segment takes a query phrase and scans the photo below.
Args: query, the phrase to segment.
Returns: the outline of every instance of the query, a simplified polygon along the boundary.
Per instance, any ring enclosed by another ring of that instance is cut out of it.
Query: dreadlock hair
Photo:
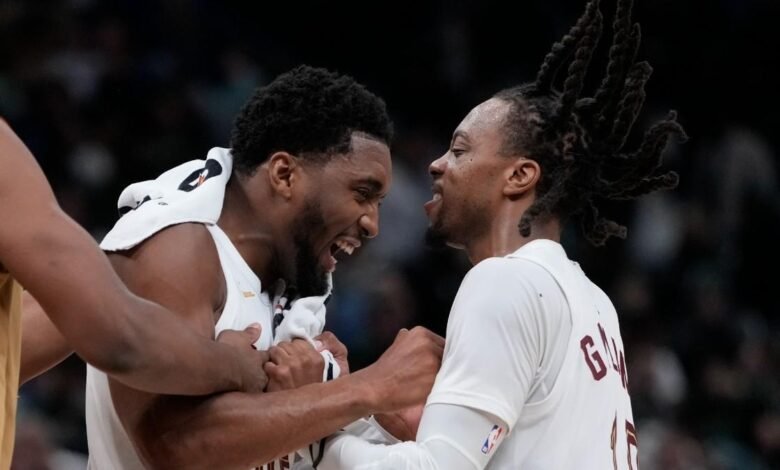
[[[592,245],[601,246],[612,236],[626,238],[626,227],[600,215],[597,201],[632,199],[655,190],[675,188],[678,182],[677,173],[659,171],[663,152],[670,137],[677,136],[681,141],[687,138],[673,111],[666,118],[649,127],[637,151],[625,152],[623,148],[644,102],[645,85],[653,70],[647,62],[635,62],[641,36],[639,26],[631,21],[632,0],[618,0],[613,27],[613,38],[606,73],[594,95],[590,97],[581,96],[588,67],[602,31],[602,15],[599,9],[599,0],[590,0],[583,14],[565,36],[555,44],[546,56],[534,82],[503,90],[493,96],[510,104],[505,126],[505,151],[512,155],[523,154],[537,161],[542,170],[537,189],[537,198],[518,222],[522,236],[530,236],[534,219],[555,216],[563,218],[580,214],[583,233]],[[561,91],[554,88],[555,77],[567,60],[572,57]]]
[[[271,155],[278,151],[286,151],[316,163],[326,162],[332,155],[348,153],[351,149],[351,137],[353,132],[361,132],[390,146],[393,130],[384,101],[369,91],[351,77],[334,73],[324,69],[302,65],[278,77],[266,86],[258,88],[236,117],[231,133],[231,150],[236,171],[249,175]]]

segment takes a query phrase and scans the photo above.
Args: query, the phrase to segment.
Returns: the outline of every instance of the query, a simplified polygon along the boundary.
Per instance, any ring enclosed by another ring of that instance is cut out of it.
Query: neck
[[[260,278],[263,290],[271,287],[277,278],[273,264],[274,252],[273,233],[269,221],[274,219],[270,215],[270,204],[264,198],[259,198],[259,202],[253,203],[257,198],[248,196],[249,186],[244,178],[234,174],[226,187],[225,198],[222,212],[218,221],[218,225],[226,234],[250,268]],[[254,214],[266,214],[261,218]]]
[[[539,239],[546,239],[560,242],[561,226],[558,217],[550,217],[545,220],[535,220],[532,224],[532,230],[528,237],[521,236],[518,226],[523,212],[506,205],[505,209],[496,214],[492,225],[485,235],[466,245],[465,250],[470,261],[474,265],[489,257],[502,257],[512,253],[531,241]]]

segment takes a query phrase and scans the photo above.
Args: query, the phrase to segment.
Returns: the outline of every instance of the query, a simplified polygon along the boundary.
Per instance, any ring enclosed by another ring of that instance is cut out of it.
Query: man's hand
[[[250,393],[254,393],[263,392],[267,386],[268,380],[264,367],[269,359],[269,355],[267,351],[257,351],[253,345],[259,338],[261,334],[261,325],[258,323],[254,323],[242,331],[234,330],[226,330],[221,332],[217,337],[217,341],[223,344],[229,345],[236,348],[238,364],[242,371],[243,380],[239,391]]]
[[[329,350],[341,370],[339,376],[345,376],[349,374],[348,351],[347,347],[342,343],[338,339],[333,333],[327,331],[314,338],[315,342],[318,346],[317,351]]]
[[[399,332],[394,342],[382,356],[372,365],[358,372],[367,384],[376,411],[385,413],[392,412],[423,403],[429,394],[440,366],[444,348],[445,339],[422,327],[416,327],[410,331],[404,329]]]
[[[308,342],[302,339],[295,339],[291,342],[283,342],[269,349],[270,361],[265,364],[265,371],[269,378],[266,391],[270,392],[297,388],[312,383],[321,383],[324,367],[324,359],[316,349]]]

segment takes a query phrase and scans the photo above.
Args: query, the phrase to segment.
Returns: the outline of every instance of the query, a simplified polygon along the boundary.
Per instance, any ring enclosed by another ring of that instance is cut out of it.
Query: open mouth
[[[320,261],[325,271],[330,273],[334,271],[339,258],[352,255],[362,244],[359,240],[349,237],[339,237],[332,243],[328,249],[324,251]]]
[[[423,206],[429,218],[433,215],[435,209],[440,205],[442,198],[441,192],[437,190],[434,190],[433,196],[431,200],[427,202]]]

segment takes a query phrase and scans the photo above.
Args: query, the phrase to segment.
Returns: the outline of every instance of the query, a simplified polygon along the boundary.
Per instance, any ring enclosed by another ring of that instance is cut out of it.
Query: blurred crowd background
[[[127,183],[152,178],[177,163],[203,157],[211,146],[227,146],[232,118],[256,86],[303,62],[350,74],[386,100],[395,124],[394,187],[382,210],[382,234],[356,257],[340,264],[328,324],[349,347],[353,370],[370,363],[388,346],[399,328],[422,323],[443,335],[449,307],[468,264],[461,252],[426,250],[421,239],[427,223],[420,205],[430,197],[427,163],[447,150],[451,132],[470,108],[500,89],[532,78],[549,47],[579,16],[585,0],[306,2],[252,2],[188,0],[0,0],[0,110],[38,158],[65,209],[99,239],[116,220],[115,198]],[[576,228],[567,229],[563,242],[570,254],[612,298],[620,315],[643,469],[780,469],[780,330],[775,268],[780,261],[780,201],[777,162],[778,61],[780,2],[768,0],[637,0],[634,16],[643,26],[642,56],[655,66],[640,127],[676,108],[691,138],[686,144],[669,146],[665,165],[681,173],[679,189],[607,209],[609,214],[628,225],[629,237],[596,250],[584,244]],[[22,388],[15,470],[85,468],[84,365],[74,357]],[[605,15],[611,15],[614,1],[602,1]],[[602,70],[604,59],[596,59],[594,70]]]

